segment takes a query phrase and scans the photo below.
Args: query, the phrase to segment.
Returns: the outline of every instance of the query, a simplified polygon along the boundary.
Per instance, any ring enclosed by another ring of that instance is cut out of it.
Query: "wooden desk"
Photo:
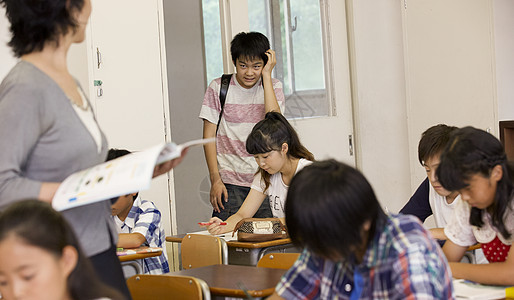
[[[266,297],[272,294],[281,277],[284,275],[287,270],[266,268],[262,268],[251,266],[227,265],[213,265],[202,267],[189,269],[176,272],[168,273],[170,275],[179,275],[192,276],[204,280],[209,287],[212,296],[235,297],[241,297],[246,298],[245,294],[238,284],[242,285],[252,297]]]
[[[120,262],[132,261],[133,260],[142,259],[151,257],[160,256],[162,253],[162,248],[154,247],[138,247],[140,248],[128,249],[124,249],[121,251],[117,251],[117,254],[120,260]]]
[[[276,252],[284,252],[288,251],[293,252],[301,252],[293,246],[290,238],[261,242],[249,242],[227,241],[228,251],[228,263],[232,265],[243,265],[256,266],[259,259],[267,253]],[[167,242],[174,242],[181,243],[185,234],[184,234],[165,237]]]
[[[137,260],[146,258],[151,257],[160,256],[162,253],[162,248],[154,247],[138,247],[140,248],[128,249],[124,249],[117,252],[118,257],[122,265],[122,267],[127,266],[134,268],[136,274],[142,274],[143,270],[141,264]],[[128,276],[126,272],[124,276]]]

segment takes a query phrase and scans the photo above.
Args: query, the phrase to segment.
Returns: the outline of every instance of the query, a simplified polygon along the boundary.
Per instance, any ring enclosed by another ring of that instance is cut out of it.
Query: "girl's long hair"
[[[265,116],[265,118],[256,124],[252,130],[246,141],[246,148],[247,152],[253,155],[266,153],[272,151],[281,151],[283,142],[288,144],[288,157],[298,158],[299,159],[303,158],[314,162],[314,155],[302,145],[296,132],[287,120],[281,113],[275,112],[268,112]],[[267,190],[270,184],[270,174],[260,168],[257,172],[260,172],[265,184],[264,192]]]
[[[450,140],[441,156],[441,161],[436,172],[439,181],[446,190],[455,191],[465,188],[473,175],[480,175],[489,179],[492,169],[497,165],[501,166],[503,173],[502,178],[498,181],[493,205],[485,209],[471,208],[470,224],[479,227],[483,226],[482,216],[485,210],[491,214],[492,224],[506,239],[510,238],[511,234],[506,228],[504,224],[505,217],[511,213],[511,202],[514,196],[514,167],[512,163],[507,161],[506,155],[503,146],[499,140],[490,134],[482,130],[471,127],[465,127],[458,130],[453,133]]]
[[[119,293],[100,282],[89,260],[83,253],[72,229],[68,223],[61,214],[55,211],[49,204],[39,200],[24,200],[13,204],[6,208],[0,215],[0,243],[12,234],[26,243],[26,244],[37,247],[59,258],[63,255],[63,249],[68,245],[73,247],[77,250],[78,256],[77,263],[74,269],[70,274],[67,281],[67,287],[72,299],[78,300],[95,299],[105,297],[115,300],[124,299]]]

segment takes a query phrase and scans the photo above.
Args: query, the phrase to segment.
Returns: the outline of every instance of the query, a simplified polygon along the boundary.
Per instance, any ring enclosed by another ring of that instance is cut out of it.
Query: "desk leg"
[[[140,274],[144,273],[143,272],[141,265],[136,261],[126,261],[121,263],[124,274],[126,279],[134,275],[130,273],[127,274],[125,268],[126,266],[134,268],[135,272],[135,275]]]

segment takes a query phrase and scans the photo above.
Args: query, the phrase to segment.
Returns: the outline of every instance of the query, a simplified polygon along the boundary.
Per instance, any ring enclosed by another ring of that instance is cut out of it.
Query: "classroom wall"
[[[510,0],[493,0],[494,26],[495,45],[496,65],[497,94],[498,102],[498,120],[514,120],[514,36],[513,32],[514,26],[514,1]]]
[[[206,85],[205,75],[205,64],[203,56],[203,37],[201,1],[163,1],[164,8],[166,52],[171,132],[171,139],[178,143],[201,138],[203,134],[203,121],[198,117],[203,99]],[[201,230],[195,222],[210,219],[212,208],[209,201],[210,187],[207,168],[202,147],[195,147],[190,149],[184,161],[174,170],[175,198],[177,233],[183,233]]]
[[[408,199],[411,193],[411,186],[409,169],[405,88],[401,18],[398,1],[366,1],[354,0],[347,1],[348,9],[347,13],[351,38],[352,95],[354,108],[354,124],[356,133],[357,159],[357,165],[371,183],[380,202],[392,212],[397,212]]]

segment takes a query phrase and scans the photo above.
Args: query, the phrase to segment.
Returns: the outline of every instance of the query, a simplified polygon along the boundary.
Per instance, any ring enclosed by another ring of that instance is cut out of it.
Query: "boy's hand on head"
[[[228,200],[228,193],[226,188],[221,179],[220,179],[215,182],[211,184],[210,197],[210,201],[214,211],[218,212],[219,214],[220,210],[224,209],[223,202],[223,195],[226,203]]]
[[[273,69],[276,64],[276,60],[275,51],[271,49],[270,49],[265,52],[265,53],[268,58],[268,60],[266,64],[263,69],[262,74],[265,75],[269,75],[271,78],[271,73]]]

